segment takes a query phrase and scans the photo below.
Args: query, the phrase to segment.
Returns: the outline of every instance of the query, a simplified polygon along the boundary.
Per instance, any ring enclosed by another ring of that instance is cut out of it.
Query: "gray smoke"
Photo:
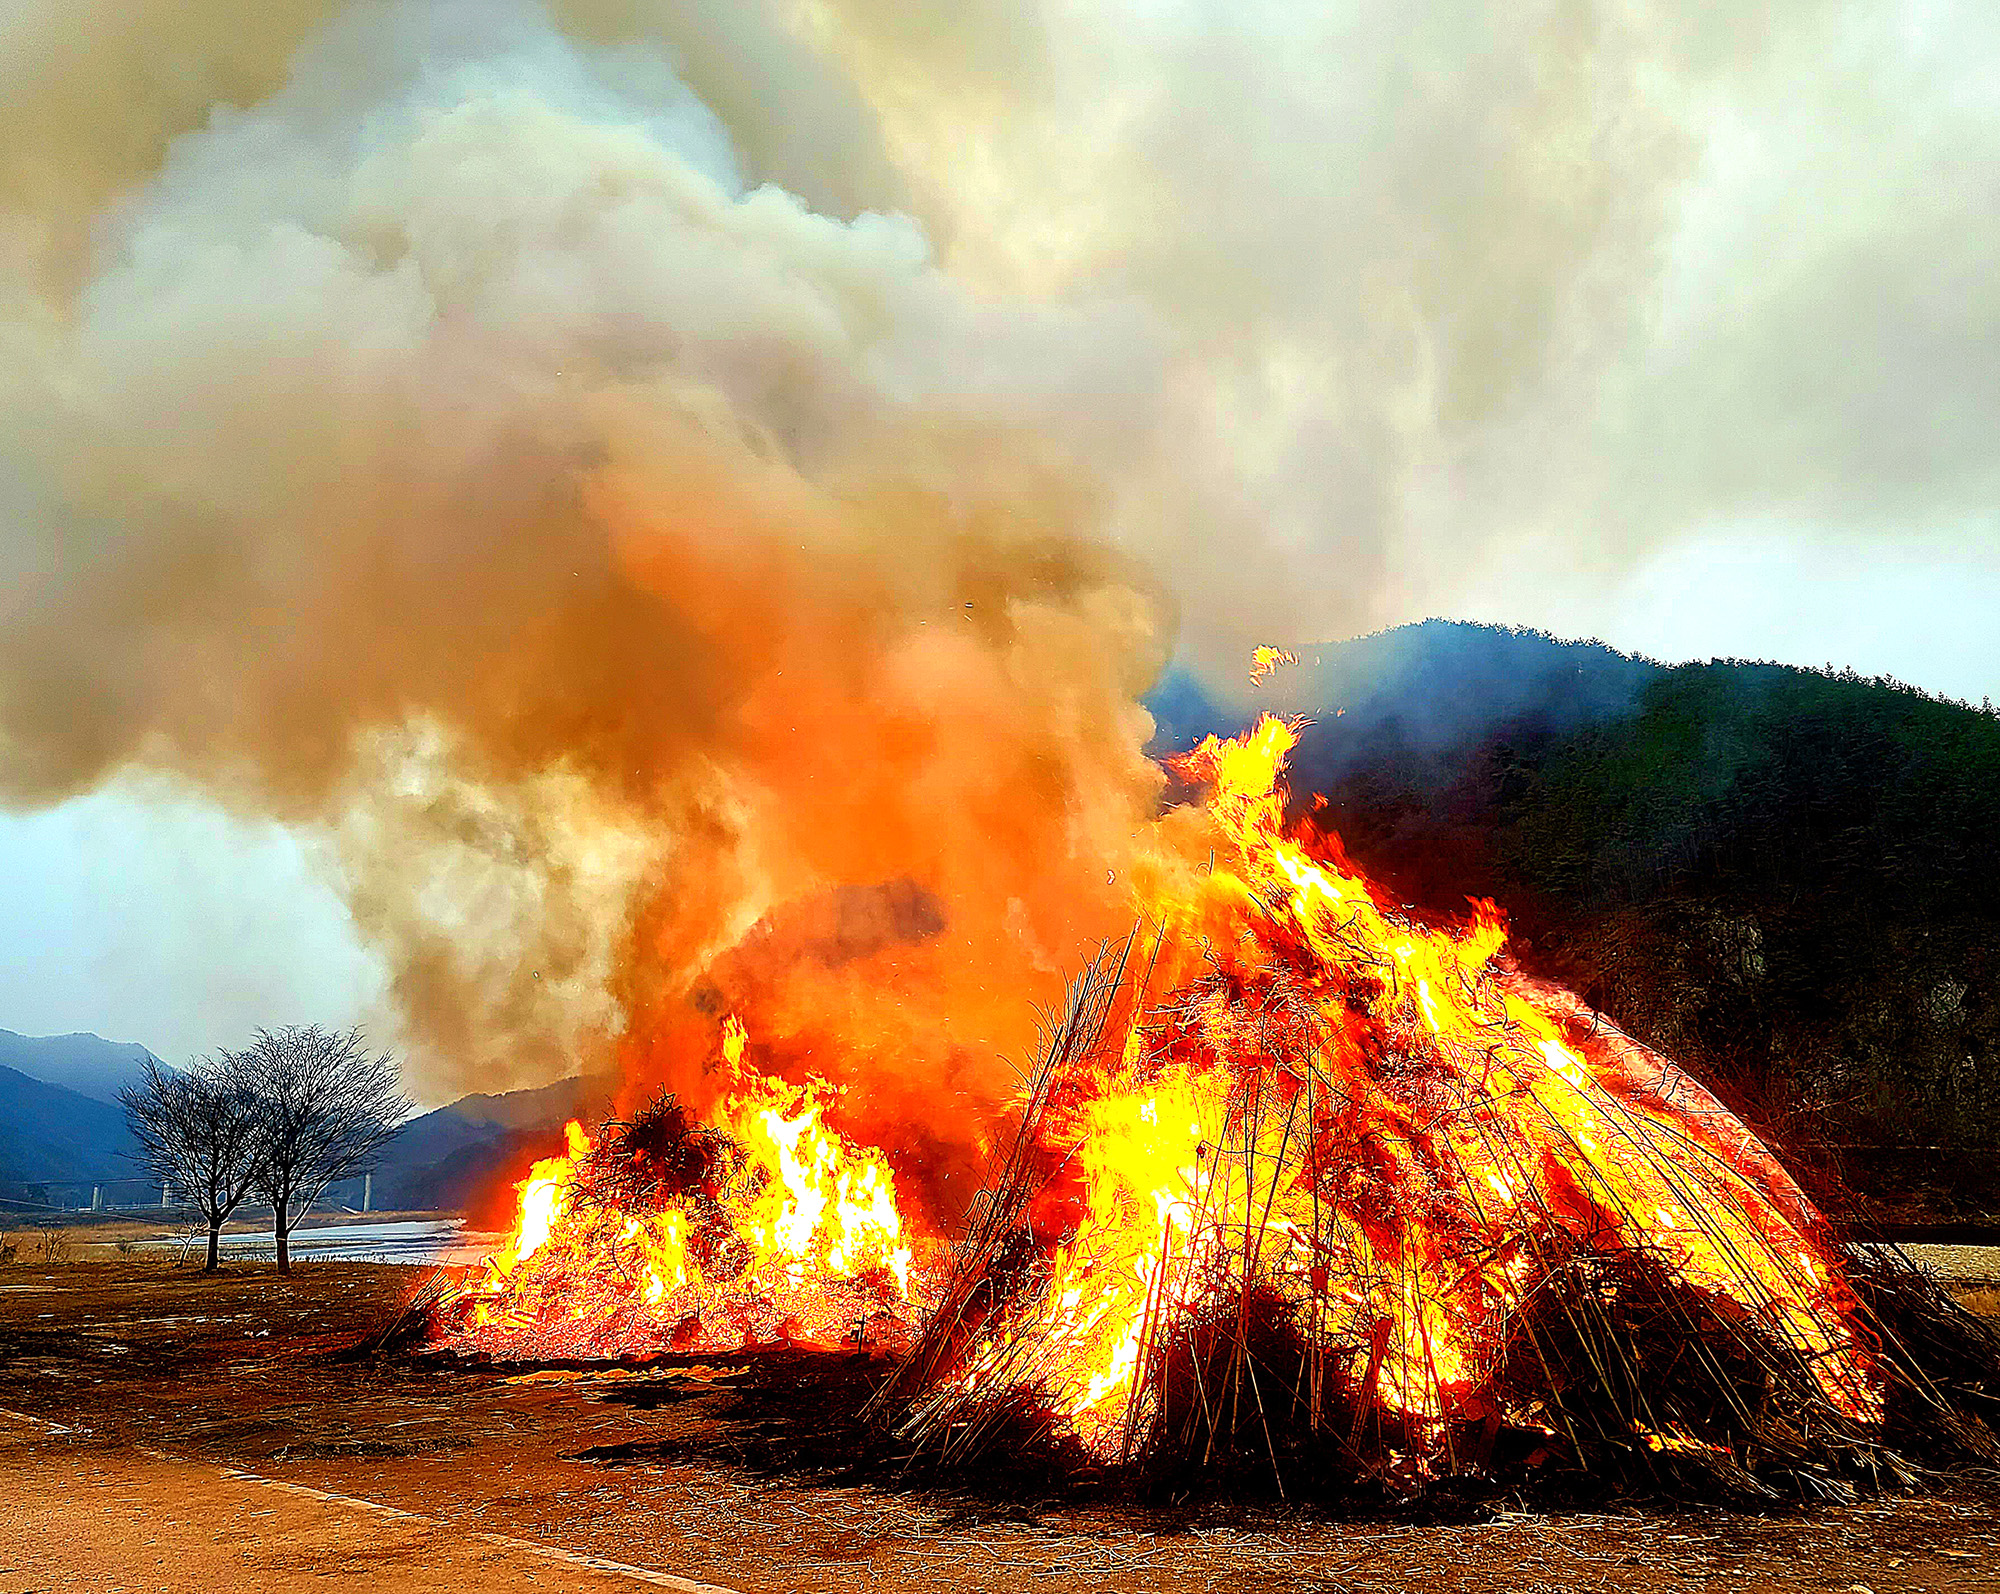
[[[1635,565],[1688,535],[1796,533],[1876,547],[1915,544],[2000,566],[1993,432],[2000,412],[2000,103],[2000,11],[1970,1],[1687,6],[1660,0],[1370,0],[1329,8],[1266,0],[1137,8],[979,1],[943,8],[830,0],[829,39],[883,113],[892,151],[952,203],[954,267],[1010,289],[1115,285],[1141,296],[1182,339],[1169,382],[1171,456],[1145,537],[1233,668],[1246,640],[1332,638],[1501,597],[1497,617],[1521,619],[1554,580],[1584,607]]]

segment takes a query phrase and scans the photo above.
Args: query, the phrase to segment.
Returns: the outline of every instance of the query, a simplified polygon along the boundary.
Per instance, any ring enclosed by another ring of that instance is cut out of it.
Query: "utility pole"
[[[362,1209],[364,1213],[371,1210],[372,1187],[372,1171],[364,1172],[364,1185],[362,1197]]]

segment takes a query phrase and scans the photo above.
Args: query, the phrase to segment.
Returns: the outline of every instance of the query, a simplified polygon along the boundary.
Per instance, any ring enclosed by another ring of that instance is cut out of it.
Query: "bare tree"
[[[205,1272],[218,1268],[220,1229],[256,1183],[261,1164],[264,1135],[264,1112],[240,1059],[225,1052],[217,1059],[197,1059],[184,1071],[164,1068],[148,1057],[140,1082],[119,1092],[131,1132],[142,1148],[141,1158],[153,1176],[184,1189],[209,1226]]]
[[[402,1090],[393,1057],[388,1052],[370,1055],[359,1030],[333,1032],[313,1026],[258,1032],[251,1048],[232,1059],[242,1065],[260,1102],[263,1124],[255,1185],[272,1204],[278,1271],[290,1271],[289,1241],[293,1223],[334,1180],[359,1170],[393,1135],[414,1106]]]

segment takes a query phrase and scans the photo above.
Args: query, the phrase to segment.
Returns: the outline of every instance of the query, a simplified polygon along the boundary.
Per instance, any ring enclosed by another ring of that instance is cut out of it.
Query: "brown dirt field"
[[[289,1281],[247,1266],[214,1277],[127,1258],[0,1273],[0,1594],[71,1588],[285,1590],[322,1575],[364,1588],[718,1586],[747,1594],[831,1590],[1199,1591],[1248,1588],[1360,1594],[1392,1590],[1988,1590],[2000,1588],[2000,1478],[1955,1476],[1932,1493],[1760,1518],[1701,1508],[1502,1514],[1492,1521],[1425,1526],[1264,1511],[1218,1515],[1095,1506],[1027,1508],[778,1475],[771,1464],[773,1422],[749,1426],[730,1413],[742,1370],[721,1365],[631,1376],[505,1373],[398,1361],[330,1359],[415,1286],[418,1270],[350,1262],[304,1266]]]
[[[122,1590],[139,1588],[206,1594],[218,1588],[291,1589],[306,1577],[337,1577],[345,1584],[415,1594],[442,1586],[484,1588],[548,1585],[589,1594],[629,1589],[642,1574],[493,1535],[469,1535],[413,1515],[146,1451],[106,1449],[18,1418],[0,1418],[0,1464],[12,1481],[0,1557],[0,1577],[9,1589]],[[671,1582],[667,1586],[695,1590],[700,1584]]]

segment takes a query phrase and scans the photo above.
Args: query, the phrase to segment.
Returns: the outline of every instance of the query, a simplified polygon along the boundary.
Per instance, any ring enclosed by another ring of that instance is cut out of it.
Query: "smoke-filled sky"
[[[273,1022],[363,1020],[410,1055],[420,1095],[532,1083],[614,1049],[627,1071],[682,1081],[721,987],[817,1067],[835,1027],[907,1060],[908,1087],[998,1094],[1020,1007],[1115,911],[1154,796],[1137,696],[1171,653],[1233,671],[1251,642],[1333,639],[1436,613],[1529,624],[1674,659],[1719,654],[1850,665],[1972,700],[2000,692],[2000,16],[1980,4],[1183,3],[582,0],[15,6],[0,23],[0,791],[1,1025],[30,1033],[88,1027],[180,1057]],[[747,933],[882,881],[916,881],[947,929],[893,953]],[[776,974],[771,946],[822,948]]]

